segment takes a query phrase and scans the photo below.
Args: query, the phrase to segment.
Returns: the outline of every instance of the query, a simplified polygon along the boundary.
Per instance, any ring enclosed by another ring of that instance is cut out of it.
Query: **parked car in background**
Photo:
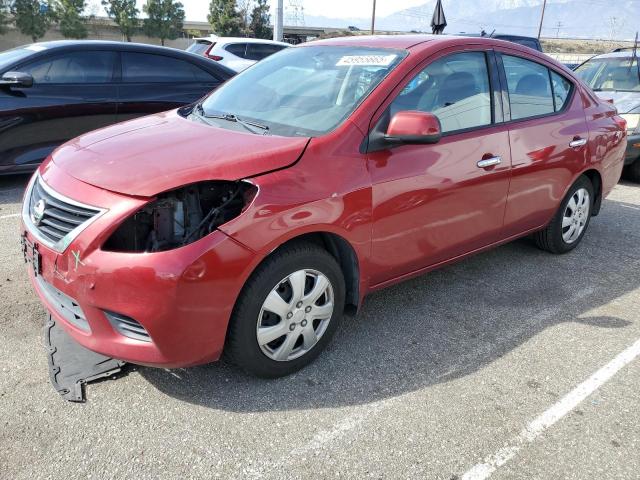
[[[628,137],[628,143],[625,160],[625,173],[628,178],[636,182],[640,182],[640,70],[639,59],[633,56],[633,51],[618,50],[618,51],[593,57],[576,68],[575,72],[599,97],[612,100],[621,116],[627,121]]]
[[[117,42],[75,41],[60,41],[28,45],[0,53],[0,174],[30,172],[59,145],[81,134],[122,121],[175,108],[198,100],[232,76],[234,72],[223,66],[199,56],[168,48]]]
[[[259,61],[273,54],[291,46],[287,43],[261,39],[234,37],[220,37],[212,36],[193,39],[193,43],[187,48],[188,52],[204,56],[217,62],[237,72],[242,71]]]
[[[472,34],[462,33],[460,35],[473,37],[477,37],[492,38],[507,41],[528,47],[538,51],[543,52],[542,46],[538,38],[534,37],[530,37],[517,35],[508,34],[494,33],[489,34],[484,31],[478,34],[470,33]]]
[[[224,350],[232,361],[256,375],[271,377],[289,374],[310,362],[326,347],[346,311],[356,312],[365,294],[531,233],[541,249],[558,254],[571,251],[582,241],[591,220],[620,177],[626,144],[626,126],[612,105],[597,98],[577,77],[549,57],[521,46],[491,39],[444,36],[391,36],[339,38],[308,43],[271,56],[228,82],[198,104],[89,133],[56,150],[29,183],[23,207],[23,248],[33,286],[54,319],[79,343],[102,354],[135,363],[165,367],[189,366],[217,360]]]

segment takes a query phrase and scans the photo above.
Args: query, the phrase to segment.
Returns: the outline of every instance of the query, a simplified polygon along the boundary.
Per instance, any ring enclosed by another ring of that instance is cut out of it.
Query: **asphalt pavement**
[[[19,251],[19,204],[27,177],[0,177],[0,454],[0,479],[92,478],[105,479],[265,478],[269,479],[348,478],[503,479],[640,479],[640,472],[640,185],[620,183],[591,224],[580,248],[558,257],[540,251],[526,238],[369,296],[360,314],[345,321],[327,351],[312,365],[290,377],[276,380],[254,379],[223,363],[178,370],[131,368],[123,375],[88,386],[87,404],[65,403],[51,387],[42,336],[45,313],[31,289]]]

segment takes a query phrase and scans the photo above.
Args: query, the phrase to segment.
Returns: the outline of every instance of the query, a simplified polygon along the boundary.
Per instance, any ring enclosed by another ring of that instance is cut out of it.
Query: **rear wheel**
[[[334,257],[323,249],[309,242],[283,248],[274,254],[259,267],[247,283],[238,301],[231,320],[225,353],[231,361],[250,373],[264,377],[275,377],[287,375],[303,367],[317,357],[329,342],[337,327],[344,309],[345,290],[344,279],[339,265]]]
[[[544,229],[533,235],[539,248],[557,254],[569,252],[579,244],[587,230],[592,212],[594,200],[594,192],[593,187],[589,179],[582,176],[573,185],[564,199],[550,224]]]

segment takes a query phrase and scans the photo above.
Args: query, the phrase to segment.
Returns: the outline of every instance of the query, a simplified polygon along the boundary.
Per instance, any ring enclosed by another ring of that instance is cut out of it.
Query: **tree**
[[[209,10],[208,20],[213,30],[217,35],[224,36],[236,36],[241,34],[242,19],[240,14],[236,9],[236,0],[211,0]]]
[[[148,18],[144,20],[144,31],[150,37],[155,37],[160,38],[163,47],[166,39],[172,40],[177,39],[182,30],[185,14],[182,3],[171,0],[148,0],[147,4],[143,8],[144,12],[147,14]]]
[[[6,27],[8,23],[8,15],[9,9],[8,0],[0,0],[0,34],[6,33]]]
[[[15,0],[12,5],[11,11],[14,16],[15,25],[23,34],[29,36],[35,42],[44,36],[49,28],[54,18],[54,13],[48,2],[37,0]]]
[[[255,38],[270,39],[273,37],[273,32],[270,26],[270,10],[266,0],[256,0],[256,4],[251,14],[249,29],[251,33]]]
[[[65,38],[83,39],[88,36],[87,28],[84,22],[84,18],[81,16],[86,6],[86,0],[58,0],[56,8],[56,14],[59,24],[61,32]]]
[[[139,11],[136,6],[136,0],[102,0],[102,3],[108,16],[114,20],[118,25],[122,33],[126,38],[128,42],[131,42],[131,38],[138,26],[138,17]]]

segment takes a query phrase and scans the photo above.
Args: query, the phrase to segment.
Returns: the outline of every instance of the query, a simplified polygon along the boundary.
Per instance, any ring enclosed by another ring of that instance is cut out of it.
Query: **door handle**
[[[578,148],[583,146],[587,144],[587,139],[577,138],[575,139],[569,143],[569,146],[572,148]]]
[[[481,160],[477,162],[477,166],[480,168],[486,168],[494,166],[499,164],[503,161],[502,160],[500,156],[495,156],[493,157]]]

